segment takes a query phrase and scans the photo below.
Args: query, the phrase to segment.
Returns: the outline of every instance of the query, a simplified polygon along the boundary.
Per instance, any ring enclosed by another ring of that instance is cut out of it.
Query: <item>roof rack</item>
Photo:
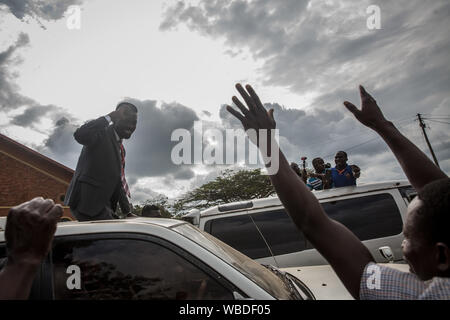
[[[219,212],[223,212],[241,209],[252,208],[253,206],[253,202],[251,201],[247,201],[245,202],[233,203],[229,204],[219,205],[218,208]]]

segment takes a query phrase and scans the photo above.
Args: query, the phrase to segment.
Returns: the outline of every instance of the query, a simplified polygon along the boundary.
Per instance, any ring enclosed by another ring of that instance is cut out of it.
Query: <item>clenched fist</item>
[[[8,215],[5,231],[5,237],[8,254],[8,263],[14,264],[18,263],[35,264],[39,264],[45,258],[49,251],[54,234],[56,229],[56,225],[62,215],[63,211],[62,206],[54,204],[53,200],[49,199],[44,200],[41,196],[12,208]]]

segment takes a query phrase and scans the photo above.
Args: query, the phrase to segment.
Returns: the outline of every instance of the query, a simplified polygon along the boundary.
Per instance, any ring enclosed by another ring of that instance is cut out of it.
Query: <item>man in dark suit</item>
[[[65,204],[70,206],[73,215],[80,221],[114,219],[118,202],[123,213],[131,215],[131,206],[128,199],[130,195],[124,174],[125,160],[125,151],[122,144],[122,139],[129,139],[135,130],[137,121],[137,109],[133,104],[126,102],[118,103],[116,110],[95,120],[89,121],[76,130],[74,134],[75,140],[83,145],[74,175],[66,193]]]

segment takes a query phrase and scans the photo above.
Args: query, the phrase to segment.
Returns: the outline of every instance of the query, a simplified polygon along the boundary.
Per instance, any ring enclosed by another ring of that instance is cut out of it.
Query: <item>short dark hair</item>
[[[450,234],[449,230],[450,224],[450,178],[443,178],[429,183],[418,192],[418,197],[424,204],[417,209],[420,223],[419,229],[425,237],[425,240],[429,241],[434,244],[441,241],[450,247]]]
[[[312,162],[313,166],[315,165],[313,164],[320,160],[324,161],[321,157],[317,157],[313,159]]]
[[[344,151],[338,151],[337,153],[336,151],[336,155],[338,153],[343,153],[344,154],[346,158],[348,158],[347,153]]]
[[[128,106],[132,108],[136,113],[138,112],[137,107],[133,104],[132,103],[123,101],[124,102],[121,102],[117,105],[116,110],[117,110],[122,107],[124,106]]]

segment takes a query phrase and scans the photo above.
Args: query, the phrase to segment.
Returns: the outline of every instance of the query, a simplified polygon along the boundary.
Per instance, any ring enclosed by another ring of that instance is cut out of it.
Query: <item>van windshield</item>
[[[277,299],[295,299],[295,296],[281,279],[268,269],[209,234],[189,224],[177,225],[172,229],[198,244],[238,270]]]

